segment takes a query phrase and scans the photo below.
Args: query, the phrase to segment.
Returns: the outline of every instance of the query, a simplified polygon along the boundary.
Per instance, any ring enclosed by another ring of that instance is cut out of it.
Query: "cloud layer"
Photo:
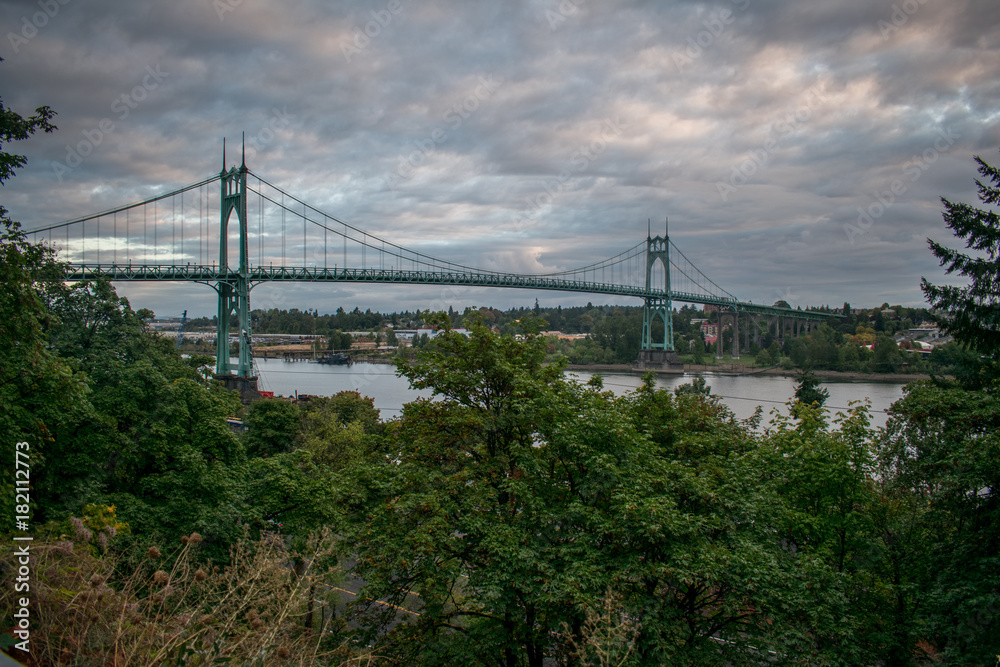
[[[494,4],[402,0],[326,3],[315,0],[180,0],[172,3],[63,0],[0,3],[0,19],[8,31],[0,49],[0,92],[6,105],[24,114],[43,103],[57,110],[59,131],[16,146],[30,161],[3,189],[4,203],[28,229],[140,200],[218,172],[223,138],[248,137],[248,163],[255,172],[344,221],[445,259],[506,271],[541,272],[599,261],[644,239],[649,218],[658,230],[669,215],[671,237],[708,276],[742,298],[768,303],[783,297],[794,304],[920,304],[919,276],[941,277],[924,239],[948,239],[939,198],[976,202],[973,154],[995,162],[1000,139],[1000,6],[992,0],[687,1],[527,0]],[[587,296],[494,290],[443,293],[436,287],[265,285],[254,290],[254,306],[399,310],[440,306],[586,303]],[[199,285],[120,285],[134,303],[167,314],[214,312],[214,293]],[[73,148],[85,139],[95,146],[71,169]]]

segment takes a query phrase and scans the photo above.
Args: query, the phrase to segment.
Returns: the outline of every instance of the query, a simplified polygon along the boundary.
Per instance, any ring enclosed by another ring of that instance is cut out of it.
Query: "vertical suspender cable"
[[[259,264],[263,266],[263,201],[264,199],[261,193],[262,189],[260,178],[258,176],[258,200],[259,204],[258,208],[259,230]]]

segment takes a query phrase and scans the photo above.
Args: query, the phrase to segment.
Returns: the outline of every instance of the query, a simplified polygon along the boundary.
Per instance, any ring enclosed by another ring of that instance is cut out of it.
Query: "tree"
[[[956,237],[964,239],[967,248],[975,250],[977,254],[963,253],[928,239],[929,248],[949,275],[953,273],[968,278],[969,284],[964,287],[932,284],[924,277],[921,281],[921,288],[932,307],[945,313],[937,322],[959,342],[984,356],[983,362],[978,369],[971,369],[964,379],[973,385],[1000,378],[1000,217],[996,211],[982,209],[963,203],[954,203],[942,197],[945,210],[943,218]],[[980,174],[984,180],[976,179],[980,199],[983,203],[995,205],[1000,201],[1000,171],[976,156]]]
[[[350,349],[354,338],[349,334],[338,329],[332,332],[328,336],[327,350],[337,350],[342,351]]]
[[[387,651],[407,656],[404,662],[427,660],[456,664],[482,660],[540,666],[561,621],[573,621],[580,598],[598,591],[572,589],[551,566],[573,560],[575,521],[565,512],[575,504],[577,513],[586,512],[602,485],[581,479],[575,494],[565,480],[589,461],[588,446],[598,445],[612,451],[630,429],[607,418],[595,419],[594,442],[580,443],[573,455],[562,442],[584,436],[583,421],[560,419],[567,408],[575,415],[583,406],[566,404],[581,392],[596,396],[596,391],[577,390],[562,398],[568,386],[559,363],[544,366],[547,342],[538,335],[538,326],[525,317],[526,339],[495,336],[481,317],[467,316],[468,338],[450,330],[450,320],[443,314],[426,320],[442,328],[433,345],[422,348],[416,363],[399,362],[398,369],[417,388],[431,388],[439,400],[420,400],[407,405],[389,435],[393,462],[379,455],[359,464],[349,476],[364,487],[347,498],[368,498],[356,511],[360,521],[347,527],[368,598],[404,605],[410,592],[418,593],[424,603],[418,622],[398,625],[384,640]],[[391,607],[387,616],[373,616],[372,639],[394,624]],[[577,422],[576,430],[555,435],[551,429]],[[612,455],[608,462],[592,461],[596,473],[615,463]],[[583,558],[575,566],[585,572],[590,565]],[[541,437],[553,446],[535,447]],[[371,611],[387,609],[370,603]]]
[[[675,395],[679,397],[683,395],[697,395],[709,397],[711,392],[711,388],[707,386],[707,382],[703,376],[696,376],[691,382],[677,386],[674,390]]]
[[[50,350],[48,331],[59,322],[46,306],[45,294],[58,286],[64,271],[51,248],[30,243],[17,222],[10,219],[6,208],[0,206],[0,359],[0,450],[3,469],[0,473],[0,495],[13,498],[14,444],[20,442],[28,443],[32,465],[32,478],[44,463],[55,434],[64,425],[76,422],[89,411],[85,378],[68,362]],[[49,132],[57,128],[49,122],[55,113],[47,107],[38,107],[34,116],[26,118],[7,108],[0,102],[0,184],[12,177],[15,169],[26,164],[26,157],[1,150],[12,141],[24,140],[38,130]],[[2,528],[12,527],[14,515],[7,514]],[[33,479],[33,488],[38,489],[38,483]]]
[[[1000,397],[994,392],[963,389],[928,380],[907,385],[904,397],[892,405],[881,444],[880,475],[889,496],[900,498],[920,509],[905,531],[897,531],[904,540],[911,533],[927,538],[901,571],[900,596],[905,596],[907,613],[914,615],[924,638],[939,650],[947,664],[976,665],[993,664],[1000,641],[1000,571],[997,567],[997,555],[1000,551],[1000,468],[996,463],[1000,455]]]
[[[881,497],[874,487],[872,475],[874,454],[867,407],[858,406],[838,418],[839,430],[828,430],[819,406],[798,403],[794,420],[777,414],[763,439],[764,465],[773,472],[768,481],[784,501],[776,531],[785,549],[796,554],[804,568],[803,575],[810,577],[807,589],[822,588],[820,608],[833,616],[822,623],[818,617],[810,626],[810,639],[827,660],[805,661],[810,664],[897,665],[901,663],[883,662],[891,638],[899,628],[891,614],[898,608],[887,600],[889,586],[880,569],[883,554],[876,543],[884,534],[877,520],[883,513],[876,505]],[[913,641],[906,647],[913,653]],[[816,568],[821,561],[826,567]]]
[[[891,337],[879,333],[875,339],[873,347],[872,370],[878,373],[891,373],[896,371],[900,362],[900,353],[898,345]]]
[[[243,438],[248,457],[267,457],[294,449],[298,439],[300,427],[300,411],[297,405],[282,399],[274,398],[254,401],[247,409],[243,420],[246,431]]]
[[[301,440],[302,448],[310,452],[314,460],[332,469],[340,469],[353,458],[363,455],[373,448],[374,437],[380,433],[379,411],[375,408],[373,398],[363,397],[357,391],[342,391],[331,397],[322,397],[313,399],[302,415]]]
[[[399,372],[436,395],[405,405],[402,417],[388,425],[385,444],[369,457],[353,457],[340,474],[339,503],[348,517],[339,531],[365,585],[357,599],[361,643],[375,642],[378,655],[401,664],[491,664],[540,666],[580,646],[596,609],[633,625],[619,649],[637,664],[754,664],[767,651],[821,664],[850,664],[861,623],[853,615],[846,592],[849,584],[818,553],[803,558],[785,546],[783,535],[800,527],[790,520],[779,491],[783,455],[757,445],[754,434],[760,416],[742,423],[703,391],[657,391],[651,376],[636,394],[623,397],[565,379],[560,363],[545,365],[547,344],[527,317],[523,337],[495,335],[481,320],[469,322],[469,338],[447,330],[442,314],[444,330],[413,364],[399,363]],[[420,613],[401,619],[399,607]],[[614,626],[595,633],[614,637]]]
[[[817,407],[821,407],[829,397],[829,390],[818,388],[821,383],[811,369],[804,369],[798,374],[797,379],[798,385],[795,391],[795,397],[798,403]]]

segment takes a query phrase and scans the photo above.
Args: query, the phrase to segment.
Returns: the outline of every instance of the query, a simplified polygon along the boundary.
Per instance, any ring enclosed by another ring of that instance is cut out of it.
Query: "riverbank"
[[[657,375],[674,375],[710,373],[721,375],[738,376],[773,376],[795,378],[801,370],[796,369],[768,368],[763,369],[737,364],[709,365],[698,365],[686,364],[682,367],[674,367],[663,369],[648,369]],[[902,384],[931,378],[925,374],[885,373],[881,374],[824,370],[813,370],[816,376],[826,382],[869,382]],[[639,375],[647,371],[638,371],[628,364],[572,364],[567,366],[568,371],[583,371],[593,373],[623,373]]]

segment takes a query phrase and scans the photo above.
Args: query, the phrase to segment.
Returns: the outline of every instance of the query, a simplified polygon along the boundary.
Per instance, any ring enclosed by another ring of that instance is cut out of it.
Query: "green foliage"
[[[234,537],[239,515],[239,495],[235,486],[244,452],[224,421],[239,408],[232,394],[210,388],[199,370],[205,359],[182,359],[172,343],[146,330],[143,312],[137,313],[106,283],[80,283],[68,289],[59,281],[60,269],[49,250],[28,244],[14,224],[8,224],[3,239],[3,270],[10,281],[0,297],[0,337],[5,338],[0,366],[0,427],[7,442],[26,441],[32,447],[33,521],[43,523],[79,513],[89,503],[117,506],[118,516],[141,536],[198,530],[216,544]],[[10,471],[13,464],[4,467],[5,485]]]
[[[954,203],[942,198],[945,209],[944,220],[955,236],[964,240],[967,248],[975,249],[976,254],[966,253],[946,247],[930,239],[928,243],[934,255],[946,269],[946,274],[956,273],[969,280],[969,284],[963,287],[932,284],[924,278],[920,284],[925,296],[934,308],[945,313],[937,320],[957,341],[984,356],[984,360],[963,374],[964,380],[969,387],[978,387],[1000,377],[1000,267],[1000,217],[996,211],[980,209],[964,203]],[[978,171],[984,180],[976,180],[980,200],[986,204],[996,205],[1000,199],[1000,170],[988,164],[977,156]]]
[[[345,547],[357,556],[356,572],[365,582],[366,602],[359,602],[364,641],[377,641],[378,652],[407,663],[541,664],[545,655],[576,651],[594,635],[593,612],[612,589],[616,611],[635,622],[628,630],[601,629],[632,642],[628,658],[642,664],[745,664],[769,648],[822,660],[846,659],[863,623],[852,616],[848,583],[840,583],[831,558],[796,553],[780,535],[803,524],[781,498],[788,479],[778,480],[772,467],[784,459],[759,445],[752,434],[759,417],[743,425],[704,391],[665,392],[648,382],[633,396],[622,398],[565,380],[558,365],[543,367],[547,344],[528,328],[524,340],[492,334],[485,325],[466,321],[470,336],[454,334],[446,329],[415,363],[398,367],[414,386],[431,389],[437,398],[407,404],[401,419],[389,426],[385,451],[354,459],[343,472],[342,502],[349,512],[343,524]],[[404,607],[413,594],[420,596],[420,617],[401,623],[394,610],[371,600]],[[837,479],[823,481],[824,470],[811,467],[795,479],[835,488]],[[847,510],[838,509],[832,527],[814,540],[827,545]],[[807,440],[821,425],[800,432]]]
[[[909,384],[905,397],[892,406],[880,456],[881,470],[890,491],[920,504],[912,522],[920,532],[933,538],[920,549],[922,561],[911,571],[915,586],[912,605],[920,608],[919,620],[932,635],[949,664],[989,664],[1000,644],[1000,466],[1000,400],[996,391],[975,391],[927,382]]]
[[[697,376],[689,383],[680,385],[674,389],[675,395],[679,397],[685,395],[698,395],[708,397],[711,392],[711,388],[707,386],[705,378],[701,376]]]
[[[87,396],[88,389],[85,378],[71,363],[55,354],[48,344],[47,330],[58,324],[58,319],[46,307],[43,291],[46,284],[63,273],[50,249],[28,243],[17,224],[7,219],[1,210],[3,229],[0,239],[0,279],[5,287],[0,292],[0,435],[7,444],[0,449],[3,468],[0,474],[0,491],[8,498],[13,497],[14,443],[27,442],[33,473],[43,468],[55,445],[56,435],[92,415]],[[3,528],[13,528],[13,515],[6,513]]]
[[[338,329],[331,332],[327,335],[327,349],[332,350],[346,351],[350,349],[353,342],[353,338],[349,333],[343,332]]]
[[[614,362],[621,363],[629,363],[638,358],[641,342],[642,320],[641,313],[637,310],[627,314],[621,311],[616,311],[610,316],[600,319],[594,326],[590,336],[600,348],[611,351],[614,356]],[[662,340],[662,325],[659,333]]]
[[[798,382],[794,395],[797,403],[821,408],[829,397],[829,392],[826,388],[820,389],[819,386],[821,383],[811,369],[806,369],[798,373],[796,380]]]
[[[784,550],[794,553],[811,578],[809,589],[817,594],[816,610],[830,615],[810,629],[811,648],[834,664],[878,664],[879,656],[897,628],[884,617],[892,610],[885,597],[886,582],[879,569],[883,557],[876,544],[882,532],[877,521],[879,496],[873,476],[875,450],[866,406],[857,406],[837,419],[839,430],[828,430],[819,406],[800,404],[795,411],[798,422],[777,413],[762,444],[765,451],[770,448],[764,463],[772,473],[769,483],[781,499],[781,521],[775,526]]]
[[[301,432],[302,448],[310,452],[314,460],[332,470],[339,470],[351,461],[368,455],[376,446],[376,435],[382,431],[378,410],[374,408],[374,400],[369,397],[362,397],[357,391],[342,391],[332,397],[313,399],[303,415]]]
[[[246,410],[243,420],[245,431],[242,438],[248,457],[266,457],[293,450],[298,445],[300,426],[300,410],[297,405],[285,399],[272,398],[254,401]]]
[[[0,206],[0,316],[0,436],[5,444],[0,448],[0,496],[13,498],[14,443],[27,442],[33,467],[44,463],[54,432],[87,413],[86,386],[82,376],[49,349],[46,331],[57,323],[57,319],[45,306],[45,293],[64,273],[51,248],[29,243],[17,222],[10,220],[4,207]],[[25,157],[1,150],[11,142],[25,139],[38,130],[50,132],[56,128],[49,122],[54,114],[47,106],[38,108],[34,116],[24,118],[0,103],[0,184],[12,177],[16,168],[25,165]],[[5,530],[13,527],[13,515],[6,512],[2,526]]]

